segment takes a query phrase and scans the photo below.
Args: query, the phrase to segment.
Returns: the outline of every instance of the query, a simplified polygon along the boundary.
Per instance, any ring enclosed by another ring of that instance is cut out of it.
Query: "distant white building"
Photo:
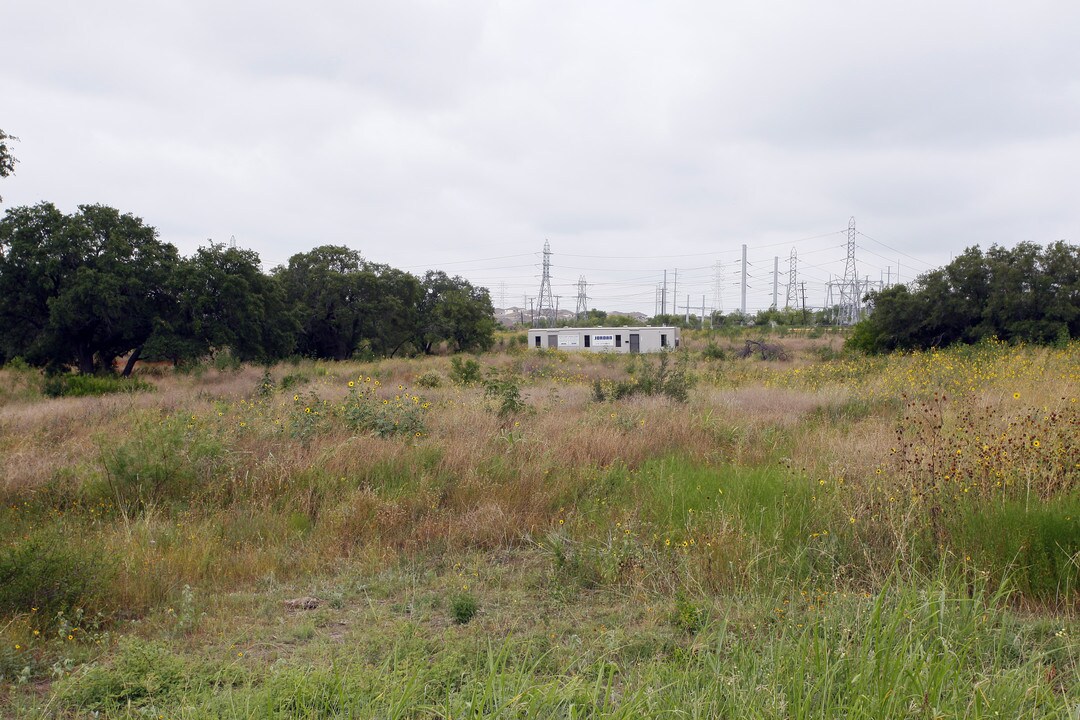
[[[671,326],[662,327],[632,327],[552,328],[529,329],[529,347],[536,349],[555,349],[567,351],[580,351],[626,353],[639,353],[656,352],[679,347],[679,328]]]

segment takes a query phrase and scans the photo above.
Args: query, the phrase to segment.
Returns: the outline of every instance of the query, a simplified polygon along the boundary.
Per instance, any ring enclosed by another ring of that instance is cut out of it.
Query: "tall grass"
[[[690,358],[686,402],[663,395],[596,398],[592,388],[631,380],[628,359],[532,351],[482,356],[470,368],[497,390],[490,398],[482,384],[414,382],[425,375],[456,376],[447,358],[336,364],[306,362],[270,369],[207,370],[148,378],[156,393],[48,400],[0,391],[0,551],[15,599],[0,608],[0,666],[6,683],[63,680],[43,701],[16,690],[11,702],[120,716],[163,710],[180,717],[599,715],[874,716],[1059,712],[1077,699],[1066,680],[1075,679],[1080,529],[1076,479],[1078,346],[1050,351],[998,346],[872,359],[822,354],[804,339],[791,363]],[[94,639],[39,634],[28,610],[47,587],[58,588],[52,613],[102,615]],[[318,595],[325,604],[309,619],[292,616],[279,603],[290,595]],[[157,664],[192,671],[191,683],[129,677]],[[455,622],[455,599],[476,599],[469,623]],[[373,589],[394,573],[408,575],[408,588]],[[372,637],[337,628],[369,627]],[[100,653],[92,671],[77,668]]]

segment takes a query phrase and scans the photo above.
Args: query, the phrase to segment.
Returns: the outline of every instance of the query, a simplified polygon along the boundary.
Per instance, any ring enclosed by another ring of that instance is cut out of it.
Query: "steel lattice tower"
[[[798,307],[797,260],[797,252],[795,248],[792,248],[789,258],[788,280],[785,309],[789,309],[793,307]]]
[[[575,313],[578,319],[583,319],[588,315],[587,301],[587,285],[585,275],[579,276],[578,287],[577,304]]]
[[[550,327],[556,324],[556,316],[550,278],[550,258],[551,254],[549,241],[545,240],[543,255],[543,263],[542,276],[535,317],[537,324],[541,322]]]
[[[844,275],[840,285],[840,297],[838,322],[842,325],[851,325],[858,321],[858,309],[859,295],[857,282],[855,253],[857,232],[853,215],[849,220],[849,224],[847,232],[847,254]]]
[[[722,280],[724,269],[722,262],[718,259],[715,264],[714,275],[714,311],[722,311]]]

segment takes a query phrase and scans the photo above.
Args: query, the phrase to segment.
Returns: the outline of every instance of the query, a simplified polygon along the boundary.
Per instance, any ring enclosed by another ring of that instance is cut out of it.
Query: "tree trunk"
[[[85,375],[93,374],[94,370],[93,353],[86,345],[78,345],[76,350],[78,369],[79,373]]]
[[[140,346],[132,351],[128,359],[122,372],[122,377],[126,378],[131,376],[131,374],[142,352],[142,347]]]

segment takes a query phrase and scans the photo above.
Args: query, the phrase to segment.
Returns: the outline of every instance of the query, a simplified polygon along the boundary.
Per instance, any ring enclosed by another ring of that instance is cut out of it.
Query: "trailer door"
[[[630,353],[640,353],[640,335],[637,333],[629,333],[629,349]]]
[[[548,334],[548,348],[558,348],[558,334]]]

